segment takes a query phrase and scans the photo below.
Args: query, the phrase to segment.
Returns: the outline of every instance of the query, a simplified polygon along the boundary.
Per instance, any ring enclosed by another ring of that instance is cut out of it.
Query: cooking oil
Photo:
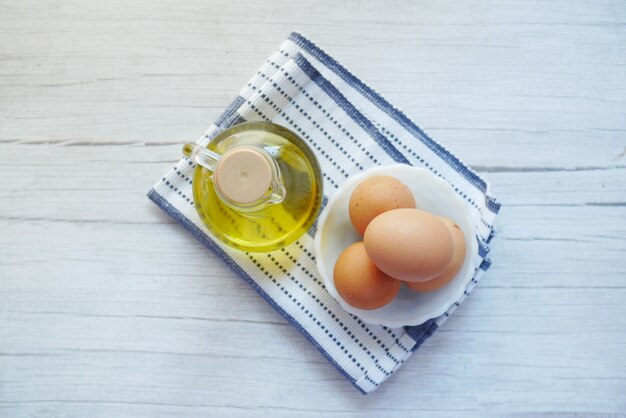
[[[228,245],[246,251],[273,251],[294,242],[312,226],[319,212],[322,199],[322,177],[318,161],[309,147],[299,136],[282,126],[265,122],[246,122],[232,127],[220,133],[208,144],[207,148],[217,154],[223,155],[234,148],[247,147],[259,147],[275,160],[282,184],[284,196],[274,202],[258,205],[252,209],[240,207],[226,201],[216,185],[214,172],[200,165],[196,166],[193,182],[193,191],[196,208],[203,222],[216,237]]]

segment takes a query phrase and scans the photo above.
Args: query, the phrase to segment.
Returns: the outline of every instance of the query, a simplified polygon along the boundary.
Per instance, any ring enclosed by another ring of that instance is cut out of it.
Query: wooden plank
[[[541,284],[583,286],[589,275],[595,276],[593,284],[608,286],[624,285],[622,279],[626,269],[621,255],[626,247],[623,237],[626,232],[623,220],[626,212],[623,206],[582,206],[556,207],[511,207],[502,213],[498,235],[493,246],[494,269],[503,268],[511,278],[529,285],[541,286]],[[171,255],[172,259],[183,259],[194,267],[203,269],[206,256],[213,265],[216,260],[178,225],[161,222],[168,218],[153,208],[148,222],[132,220],[128,221],[69,220],[55,217],[42,219],[10,217],[0,221],[6,233],[0,238],[1,262],[6,265],[19,266],[31,260],[52,265],[68,261],[82,263],[91,275],[97,273],[96,265],[102,265],[104,275],[112,273],[108,260],[121,256],[130,263],[115,270],[119,272],[133,266],[133,253],[149,262],[158,262],[163,255]],[[31,263],[21,268],[37,271],[43,266]],[[163,272],[157,264],[152,271]],[[572,283],[571,274],[580,279]],[[170,272],[175,272],[179,264],[175,264]],[[62,247],[55,237],[62,237]],[[554,265],[563,266],[557,270],[552,269]],[[506,261],[498,264],[500,256]],[[510,267],[523,265],[523,269]],[[186,255],[192,249],[193,255]]]
[[[91,146],[87,145],[59,146],[4,144],[0,170],[4,170],[6,182],[0,192],[0,199],[13,203],[0,207],[0,217],[6,219],[25,220],[29,219],[104,222],[163,222],[165,218],[156,214],[144,196],[151,187],[178,159],[181,146],[177,144],[157,147],[136,146]],[[607,166],[600,169],[552,169],[526,172],[515,169],[496,169],[482,173],[492,186],[492,190],[505,207],[504,212],[531,206],[527,210],[543,211],[547,214],[554,210],[567,212],[568,209],[544,209],[548,204],[565,208],[571,206],[598,206],[623,205],[626,194],[626,167]],[[530,211],[527,216],[535,216]]]

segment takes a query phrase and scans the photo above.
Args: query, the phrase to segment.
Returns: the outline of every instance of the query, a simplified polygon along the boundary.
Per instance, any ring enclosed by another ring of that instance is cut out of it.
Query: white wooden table
[[[1,0],[0,11],[0,417],[192,417],[221,416],[320,417],[481,416],[554,413],[585,416],[626,413],[626,4],[622,0],[591,2],[408,2],[174,1],[55,1]],[[294,329],[202,246],[150,202],[145,193],[179,156],[182,142],[197,138],[291,30],[303,32],[412,117],[430,134],[489,179],[502,205],[492,255],[494,264],[470,299],[378,392],[364,397],[348,384]]]

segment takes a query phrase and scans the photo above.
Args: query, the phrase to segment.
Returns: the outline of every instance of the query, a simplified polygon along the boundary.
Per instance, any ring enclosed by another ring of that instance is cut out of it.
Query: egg
[[[364,234],[364,245],[367,253],[376,266],[386,274],[400,280],[414,282],[426,281],[440,274],[450,263],[453,257],[454,249],[452,234],[440,218],[423,210],[407,208],[389,210],[379,215],[371,221]]]
[[[336,289],[344,300],[353,307],[367,310],[379,308],[391,302],[399,291],[401,285],[400,281],[390,277],[377,268],[367,255],[363,242],[357,242],[346,248],[340,255],[334,267],[334,281]]]
[[[434,278],[423,282],[404,282],[411,289],[420,292],[430,292],[440,289],[453,279],[459,272],[464,262],[466,254],[466,242],[463,232],[459,226],[451,220],[441,216],[440,218],[452,234],[453,239],[454,251],[452,259],[449,265],[445,268],[443,272],[438,275]]]
[[[349,203],[349,215],[351,223],[360,235],[363,235],[369,223],[378,215],[389,210],[401,208],[415,208],[415,202],[414,197],[409,188],[394,177],[380,175],[368,178],[359,184],[352,193]]]

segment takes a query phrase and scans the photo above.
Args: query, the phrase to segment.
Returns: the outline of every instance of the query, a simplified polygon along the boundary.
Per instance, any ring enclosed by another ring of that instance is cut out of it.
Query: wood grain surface
[[[467,2],[405,1],[156,1],[2,0],[0,4],[0,397],[0,417],[267,417],[562,416],[626,416],[626,3],[622,1],[471,1]],[[492,255],[494,263],[478,288],[445,325],[378,391],[365,397],[357,392],[293,328],[211,254],[145,198],[150,187],[179,158],[181,143],[198,137],[292,29],[309,37],[420,124],[426,131],[486,177],[502,204]]]

